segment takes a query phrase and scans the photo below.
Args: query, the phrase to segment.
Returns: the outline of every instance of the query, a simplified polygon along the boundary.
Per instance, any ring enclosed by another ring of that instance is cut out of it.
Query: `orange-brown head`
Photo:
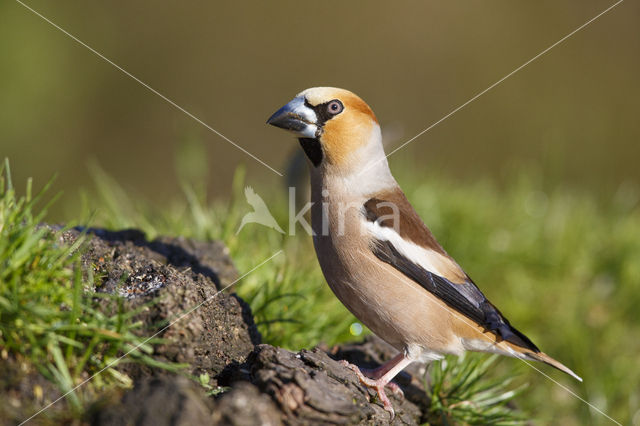
[[[311,163],[316,167],[322,164],[339,168],[343,168],[358,160],[357,155],[364,156],[371,144],[376,151],[382,151],[379,124],[371,108],[359,97],[348,90],[329,87],[318,87],[305,90],[271,116],[267,123],[293,132],[300,138],[300,142]]]

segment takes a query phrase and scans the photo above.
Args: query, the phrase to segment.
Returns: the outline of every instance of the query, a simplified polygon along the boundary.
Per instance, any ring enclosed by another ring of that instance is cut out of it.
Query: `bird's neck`
[[[374,194],[398,187],[397,183],[390,171],[385,157],[381,156],[375,162],[362,162],[363,167],[355,168],[349,173],[329,168],[319,168],[311,170],[311,201],[315,203],[332,203],[341,202],[364,203]]]
[[[323,198],[344,197],[367,200],[370,195],[396,187],[397,183],[392,175],[381,143],[372,143],[362,147],[350,157],[348,167],[335,167],[330,164],[324,164],[317,168],[311,170],[312,196],[316,193],[314,201],[318,201]],[[325,195],[320,194],[324,191]]]

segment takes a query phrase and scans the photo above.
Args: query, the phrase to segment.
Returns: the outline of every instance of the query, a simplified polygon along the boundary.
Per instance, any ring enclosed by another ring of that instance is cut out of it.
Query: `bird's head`
[[[300,93],[292,100],[273,114],[266,123],[291,131],[297,135],[306,154],[313,166],[318,167],[322,166],[337,169],[344,169],[358,167],[360,163],[371,161],[375,157],[384,156],[378,122],[371,108],[358,96],[347,90],[328,87],[309,88]]]

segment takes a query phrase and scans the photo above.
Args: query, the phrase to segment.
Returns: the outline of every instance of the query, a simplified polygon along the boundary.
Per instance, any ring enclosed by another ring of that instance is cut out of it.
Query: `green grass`
[[[532,170],[517,170],[501,188],[491,181],[454,182],[437,173],[425,173],[407,166],[397,177],[407,196],[447,250],[457,259],[485,293],[513,323],[548,354],[562,361],[584,378],[583,384],[546,366],[535,366],[624,424],[640,409],[640,367],[636,359],[640,349],[640,317],[636,311],[640,300],[640,220],[638,188],[623,186],[616,192],[599,198],[585,191],[559,186]],[[332,344],[354,338],[348,328],[356,321],[332,295],[321,275],[309,237],[299,229],[296,237],[287,237],[256,224],[246,226],[240,234],[235,233],[243,215],[252,210],[243,199],[244,174],[238,171],[230,200],[206,201],[203,179],[184,184],[184,197],[161,209],[127,195],[105,176],[97,173],[103,208],[97,212],[98,222],[114,228],[134,226],[142,228],[151,237],[162,234],[182,235],[202,239],[221,239],[226,243],[239,270],[243,273],[282,248],[286,252],[241,281],[236,290],[251,303],[266,341],[295,350],[324,342]],[[529,382],[529,388],[517,397],[517,404],[544,424],[611,424],[610,421],[519,360],[506,359],[497,366],[495,375],[517,373],[520,377],[515,386]],[[247,182],[256,188],[284,229],[287,222],[287,201],[284,187],[270,188]]]
[[[467,353],[460,358],[448,357],[444,360],[435,362],[429,366],[429,380],[424,382],[431,401],[427,424],[440,425],[467,424],[488,425],[511,425],[524,424],[526,417],[512,406],[507,405],[527,386],[521,385],[518,389],[511,386],[514,379],[514,375],[507,375],[492,377],[492,366],[501,358],[497,355],[484,355]]]
[[[37,371],[57,386],[61,394],[68,392],[87,378],[104,369],[102,373],[67,397],[71,411],[66,414],[71,417],[81,414],[86,404],[95,398],[96,392],[119,386],[129,387],[132,379],[115,369],[120,364],[134,361],[157,367],[177,370],[178,366],[156,362],[151,355],[157,339],[148,341],[134,332],[141,326],[133,318],[137,312],[125,310],[122,299],[107,295],[90,294],[83,289],[89,288],[92,280],[89,270],[85,275],[80,265],[80,255],[84,239],[80,238],[72,245],[62,244],[60,233],[39,225],[45,216],[46,206],[38,209],[47,187],[34,197],[31,182],[27,182],[26,195],[18,196],[12,183],[8,160],[0,168],[0,349],[6,357],[11,356],[28,371]],[[54,395],[43,395],[43,403],[52,402]],[[130,352],[126,357],[119,359],[125,352]]]

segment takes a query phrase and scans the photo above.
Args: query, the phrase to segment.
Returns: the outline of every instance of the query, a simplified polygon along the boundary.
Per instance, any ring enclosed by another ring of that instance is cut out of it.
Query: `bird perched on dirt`
[[[309,161],[312,205],[311,211],[314,247],[325,278],[334,293],[348,309],[377,335],[401,352],[378,369],[363,374],[356,366],[350,365],[364,385],[375,388],[385,408],[393,415],[393,408],[384,391],[391,381],[399,372],[415,360],[425,362],[441,358],[445,354],[461,355],[466,350],[496,353],[517,358],[544,362],[580,380],[570,369],[539,350],[531,340],[512,326],[496,307],[491,304],[471,279],[439,244],[415,211],[391,174],[381,142],[381,130],[373,111],[364,101],[350,91],[334,88],[320,87],[305,90],[271,116],[266,123],[291,131],[296,134]]]

